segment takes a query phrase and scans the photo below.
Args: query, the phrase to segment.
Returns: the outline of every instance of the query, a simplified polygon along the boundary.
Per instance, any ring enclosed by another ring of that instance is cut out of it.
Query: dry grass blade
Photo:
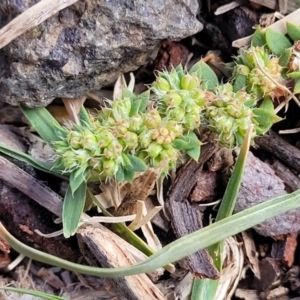
[[[79,0],[63,0],[65,1],[57,0],[43,0],[38,3],[34,5],[23,13],[14,19],[0,30],[0,49],[7,45],[16,38],[24,33],[40,24],[63,9],[77,2]]]
[[[77,99],[62,98],[63,103],[69,115],[71,120],[76,124],[80,124],[80,121],[78,116],[81,108],[83,105],[86,99],[86,96],[82,96],[84,97],[75,98]]]

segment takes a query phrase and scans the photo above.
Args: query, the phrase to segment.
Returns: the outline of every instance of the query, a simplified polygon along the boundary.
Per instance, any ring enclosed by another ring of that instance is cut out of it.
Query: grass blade
[[[69,238],[71,236],[76,233],[78,226],[83,210],[85,202],[87,185],[84,180],[79,186],[73,194],[70,185],[67,190],[64,200],[62,214],[63,229],[63,233],[65,238]]]
[[[21,106],[20,108],[23,113],[32,126],[37,132],[41,137],[42,139],[51,144],[51,142],[61,140],[67,136],[67,130],[62,127],[44,107],[32,108],[25,107]]]
[[[234,168],[232,175],[229,181],[225,192],[216,218],[216,222],[228,217],[232,214],[236,201],[239,189],[241,184],[247,157],[251,141],[251,137],[253,128],[250,128],[248,131],[241,148],[239,156]],[[192,291],[191,300],[214,299],[218,286],[219,280],[205,279],[194,279]],[[217,243],[209,247],[208,250],[213,260],[214,264],[219,271],[223,270],[222,269],[222,265],[223,239]]]
[[[8,287],[0,287],[0,290],[16,292],[18,293],[30,295],[42,298],[49,300],[66,300],[68,299],[59,296],[53,295],[38,291],[34,290],[29,290],[20,288]]]
[[[119,268],[101,268],[86,266],[70,262],[42,252],[26,245],[15,239],[0,222],[0,236],[14,249],[23,255],[38,261],[70,270],[79,273],[103,277],[122,277],[151,271],[172,262],[177,261],[201,249],[206,248],[218,242],[254,226],[268,219],[290,210],[298,208],[300,203],[300,189],[294,193],[278,197],[264,202],[247,209],[183,237],[171,243],[144,261],[131,267]]]

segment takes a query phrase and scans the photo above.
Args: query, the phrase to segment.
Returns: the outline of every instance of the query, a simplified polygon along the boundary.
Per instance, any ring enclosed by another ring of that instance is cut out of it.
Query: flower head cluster
[[[184,132],[194,130],[200,126],[200,117],[206,101],[206,91],[201,88],[200,80],[196,75],[192,75],[186,72],[183,72],[182,68],[175,68],[170,73],[166,72],[161,72],[152,86],[152,89],[158,102],[158,110],[165,118],[182,124]]]
[[[246,134],[247,130],[251,124],[254,124],[253,119],[253,108],[256,103],[256,97],[249,94],[244,90],[241,90],[235,93],[233,92],[233,88],[231,84],[227,83],[219,86],[213,98],[205,111],[205,117],[208,127],[219,135],[219,142],[221,145],[230,147],[241,144]]]
[[[273,55],[270,55],[269,52],[262,47],[252,47],[247,50],[245,50],[237,57],[236,61],[236,65],[234,68],[234,77],[241,76],[241,75],[245,77],[244,85],[249,93],[255,94],[259,97],[268,96],[274,97],[278,97],[282,96],[283,91],[279,88],[279,84],[283,84],[283,79],[281,75],[282,68],[279,64],[279,58]]]
[[[156,109],[147,105],[149,99],[144,99],[144,104],[140,96],[135,96],[127,91],[127,95],[120,99],[113,101],[99,113],[98,117],[91,120],[90,124],[74,125],[72,130],[69,131],[66,139],[54,143],[57,155],[60,159],[66,171],[71,172],[80,169],[86,173],[86,177],[95,177],[98,179],[104,179],[112,177],[117,177],[122,180],[127,176],[132,178],[135,172],[143,171],[147,167],[159,167],[164,173],[168,173],[169,169],[175,167],[177,159],[179,158],[180,154],[174,143],[183,136],[184,132],[183,126],[174,120],[170,120],[163,115]],[[197,138],[196,146],[200,147],[200,143]]]

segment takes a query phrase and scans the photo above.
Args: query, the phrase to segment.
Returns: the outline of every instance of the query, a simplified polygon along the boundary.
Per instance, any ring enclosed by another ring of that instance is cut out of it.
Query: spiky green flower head
[[[148,106],[149,95],[135,95],[126,91],[123,98],[107,102],[107,106],[100,111],[98,116],[86,123],[73,126],[64,140],[53,143],[56,152],[56,156],[64,167],[66,172],[83,172],[86,179],[101,180],[117,179],[119,181],[125,180],[129,181],[133,179],[136,172],[141,172],[150,167],[160,168],[163,174],[168,174],[171,168],[175,168],[177,161],[181,154],[180,151],[191,151],[190,156],[197,160],[200,146],[197,136],[190,137],[189,141],[184,140],[183,143],[180,139],[185,137],[184,129],[184,125],[174,120],[170,120],[169,117],[161,115],[159,110],[152,104]],[[178,143],[180,146],[178,150]]]
[[[252,119],[254,114],[252,109],[256,105],[257,99],[254,95],[248,94],[244,89],[237,92],[233,92],[233,87],[229,82],[218,87],[216,91],[215,97],[210,103],[205,112],[205,116],[208,127],[219,135],[219,143],[224,146],[229,147],[240,146],[244,139],[248,128],[253,123]]]
[[[284,92],[280,89],[280,85],[284,84],[284,80],[281,74],[282,68],[279,64],[279,58],[271,54],[263,47],[251,47],[247,50],[242,50],[241,54],[236,58],[236,65],[234,68],[234,74],[235,82],[240,85],[240,87],[246,88],[248,93],[256,94],[259,98],[269,96],[273,98],[282,96]]]
[[[190,74],[186,71],[183,70],[182,66],[179,66],[171,70],[171,72],[164,71],[159,73],[151,88],[155,95],[155,99],[158,104],[158,109],[159,113],[163,118],[180,123],[183,125],[184,132],[192,131],[200,126],[200,115],[205,106],[205,90],[202,89],[201,85],[201,81],[196,74]]]

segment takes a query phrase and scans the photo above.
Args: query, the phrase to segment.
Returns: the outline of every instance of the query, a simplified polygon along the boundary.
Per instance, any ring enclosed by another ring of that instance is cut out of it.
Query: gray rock
[[[155,56],[162,39],[178,40],[201,31],[203,26],[196,18],[199,6],[197,0],[154,0],[150,1],[136,0],[84,0],[63,10],[43,23],[16,39],[0,51],[0,81],[1,101],[14,105],[24,104],[31,107],[48,105],[55,97],[74,98],[111,83],[117,78],[119,74],[135,70]],[[1,0],[0,7],[0,26],[3,26],[16,16],[38,2],[38,0]]]

